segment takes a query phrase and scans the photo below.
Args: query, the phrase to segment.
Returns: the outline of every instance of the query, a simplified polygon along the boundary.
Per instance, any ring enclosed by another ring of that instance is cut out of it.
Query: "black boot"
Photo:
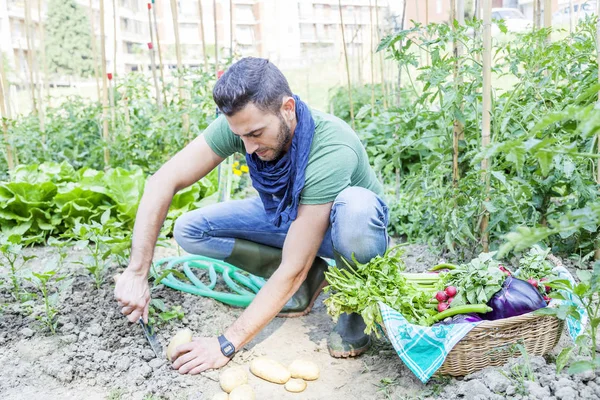
[[[327,343],[329,352],[331,356],[337,358],[354,357],[366,352],[369,348],[371,343],[370,336],[364,333],[366,326],[364,321],[361,315],[356,313],[348,314],[344,313],[339,316],[338,321],[329,336]],[[336,265],[339,269],[347,267],[340,254],[334,251]],[[346,260],[352,267],[353,263],[352,260]]]
[[[241,269],[254,275],[267,279],[274,273],[281,263],[282,253],[281,249],[245,240],[241,239],[235,239],[234,246],[231,255],[223,260]],[[297,317],[309,313],[316,299],[326,284],[324,273],[328,267],[327,262],[319,257],[316,257],[311,268],[308,273],[307,277],[298,290],[286,304],[278,315],[280,317]]]

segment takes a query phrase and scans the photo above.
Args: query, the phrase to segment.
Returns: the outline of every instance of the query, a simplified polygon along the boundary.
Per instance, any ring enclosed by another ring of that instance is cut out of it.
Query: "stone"
[[[477,379],[463,384],[464,388],[463,389],[464,393],[469,395],[469,397],[482,396],[489,398],[492,394],[486,385],[480,380]]]
[[[74,334],[69,334],[71,335],[66,335],[61,337],[60,340],[66,344],[72,344],[77,342],[78,340],[78,336]]]
[[[153,358],[148,364],[151,368],[155,370],[159,368],[166,363],[164,359],[157,358]]]
[[[25,337],[27,338],[31,338],[35,333],[32,329],[29,328],[25,328],[21,330],[21,334]]]
[[[579,397],[582,399],[593,399],[598,397],[595,392],[592,388],[586,386],[579,391]]]
[[[511,382],[506,376],[497,371],[492,371],[487,373],[483,379],[486,383],[488,388],[495,393],[504,393]]]
[[[119,371],[127,371],[131,365],[131,361],[129,357],[125,356],[120,356],[117,360],[115,364],[115,368]]]
[[[507,387],[505,392],[507,396],[513,396],[516,392],[516,387],[512,385],[507,386]]]
[[[145,361],[149,361],[155,358],[156,358],[156,356],[154,352],[150,349],[144,349],[141,354],[142,359]]]
[[[103,330],[101,326],[99,324],[95,323],[91,325],[90,326],[87,330],[88,333],[93,336],[100,336],[103,334]]]
[[[578,394],[572,387],[568,386],[564,386],[559,389],[555,393],[556,398],[560,400],[573,400],[577,399],[578,395]]]
[[[526,381],[525,386],[530,396],[535,399],[545,400],[550,397],[550,390],[548,387],[544,387],[540,386],[537,382]]]

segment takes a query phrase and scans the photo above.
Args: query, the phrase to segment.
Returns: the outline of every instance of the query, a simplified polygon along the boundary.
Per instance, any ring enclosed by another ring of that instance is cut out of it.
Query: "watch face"
[[[234,350],[234,349],[233,345],[229,344],[226,344],[222,349],[226,356],[233,354]]]

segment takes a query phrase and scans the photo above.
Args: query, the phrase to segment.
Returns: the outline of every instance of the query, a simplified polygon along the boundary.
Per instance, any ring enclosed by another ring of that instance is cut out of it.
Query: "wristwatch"
[[[230,341],[226,339],[224,335],[220,335],[218,338],[220,344],[220,348],[223,355],[227,357],[232,357],[236,350],[234,346]]]

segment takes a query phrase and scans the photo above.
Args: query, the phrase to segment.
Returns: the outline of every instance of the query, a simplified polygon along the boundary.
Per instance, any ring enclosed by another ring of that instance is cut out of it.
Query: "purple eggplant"
[[[494,294],[487,304],[494,310],[481,316],[486,320],[495,320],[512,317],[528,313],[536,310],[545,307],[546,303],[536,288],[526,281],[515,278],[509,275],[505,280],[500,291]]]
[[[445,325],[452,324],[469,323],[482,321],[482,319],[478,314],[474,313],[470,313],[468,314],[460,314],[456,315],[453,317],[446,318],[446,319],[439,323]]]

